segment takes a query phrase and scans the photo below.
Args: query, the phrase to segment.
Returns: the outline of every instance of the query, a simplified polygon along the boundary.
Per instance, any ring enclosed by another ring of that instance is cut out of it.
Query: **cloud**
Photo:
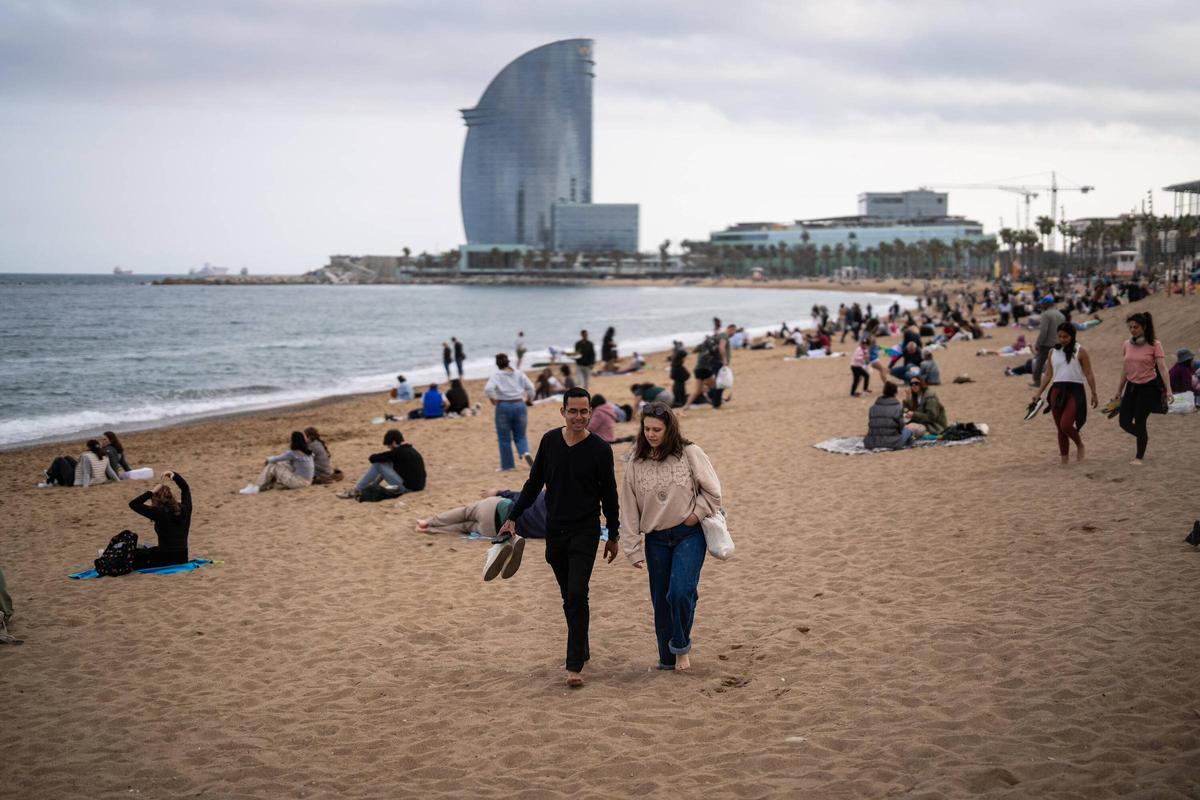
[[[818,127],[899,115],[961,123],[1012,124],[1087,120],[1095,124],[1154,125],[1184,131],[1200,129],[1200,92],[1181,78],[1200,71],[1200,13],[1194,3],[1154,0],[1137,6],[1091,0],[990,4],[962,0],[806,2],[746,1],[732,14],[727,4],[710,0],[642,2],[507,2],[210,0],[201,4],[176,0],[16,0],[0,9],[0,98],[96,97],[131,102],[337,109],[456,108],[473,104],[491,76],[522,51],[554,39],[580,35],[597,39],[599,92],[671,102],[705,103],[732,119],[768,119]]]

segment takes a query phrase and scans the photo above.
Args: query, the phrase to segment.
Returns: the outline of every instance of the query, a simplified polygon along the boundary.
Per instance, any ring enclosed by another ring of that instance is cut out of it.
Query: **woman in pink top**
[[[1173,399],[1169,388],[1163,345],[1155,338],[1152,316],[1147,312],[1139,312],[1126,317],[1131,338],[1123,343],[1124,366],[1116,398],[1120,399],[1120,427],[1135,437],[1137,443],[1136,456],[1131,465],[1142,465],[1148,441],[1147,419],[1150,414],[1162,410],[1164,398],[1168,405]]]
[[[870,350],[869,337],[864,337],[864,341],[860,341],[853,352],[851,367],[853,378],[851,392],[852,397],[859,397],[858,388],[859,381],[862,380],[864,392],[869,393],[870,376],[866,368],[869,358]]]

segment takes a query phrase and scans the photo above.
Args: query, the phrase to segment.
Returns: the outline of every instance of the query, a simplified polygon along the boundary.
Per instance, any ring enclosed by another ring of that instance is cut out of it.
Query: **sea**
[[[526,364],[547,360],[551,346],[569,350],[583,328],[598,345],[606,327],[614,327],[620,355],[667,349],[675,339],[694,346],[711,330],[713,316],[760,334],[783,323],[810,325],[813,304],[835,309],[843,301],[883,308],[898,300],[907,308],[911,299],[900,295],[836,291],[700,287],[403,285],[155,286],[149,276],[8,274],[0,274],[0,449],[92,436],[103,430],[127,432],[220,415],[292,404],[335,396],[387,391],[400,373],[417,387],[447,378],[441,362],[442,343],[456,335],[466,346],[465,377],[484,377],[492,372],[496,352],[512,352],[518,331],[524,331],[527,349]]]

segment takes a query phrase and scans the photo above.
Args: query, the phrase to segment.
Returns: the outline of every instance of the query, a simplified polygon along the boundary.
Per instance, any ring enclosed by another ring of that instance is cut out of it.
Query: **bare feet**
[[[1080,462],[1084,461],[1085,457],[1085,448],[1082,444],[1077,447],[1076,461]]]
[[[686,671],[690,669],[690,659],[688,654],[677,654],[676,656],[675,671]]]
[[[429,519],[417,519],[416,522],[415,531],[421,533],[429,533]]]
[[[566,685],[570,688],[580,688],[585,684],[582,676],[580,673],[576,672],[567,671],[566,680]]]
[[[1070,461],[1069,455],[1060,455],[1060,463],[1063,465],[1068,465]]]
[[[1142,466],[1143,464],[1143,460],[1138,458],[1136,458],[1130,462],[1131,465]]]

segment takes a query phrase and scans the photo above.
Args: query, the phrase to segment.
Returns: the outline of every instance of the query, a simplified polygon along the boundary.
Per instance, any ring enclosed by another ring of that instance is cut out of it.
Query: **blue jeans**
[[[369,468],[355,486],[355,491],[361,492],[368,486],[378,483],[382,480],[386,480],[389,484],[403,488],[404,484],[402,479],[391,464],[384,462],[370,464]]]
[[[904,427],[901,432],[900,448],[906,447],[910,444],[913,438],[914,434],[913,430],[907,427]]]
[[[698,596],[697,588],[701,569],[707,551],[705,539],[700,526],[679,525],[664,531],[657,531],[647,534],[644,541],[644,547],[659,655],[660,666],[667,668],[674,666],[677,654],[688,654],[691,649],[691,633]]]
[[[495,406],[495,426],[498,439],[501,469],[513,469],[515,465],[512,450],[514,441],[520,456],[530,451],[526,435],[527,411],[524,402],[501,402]]]

